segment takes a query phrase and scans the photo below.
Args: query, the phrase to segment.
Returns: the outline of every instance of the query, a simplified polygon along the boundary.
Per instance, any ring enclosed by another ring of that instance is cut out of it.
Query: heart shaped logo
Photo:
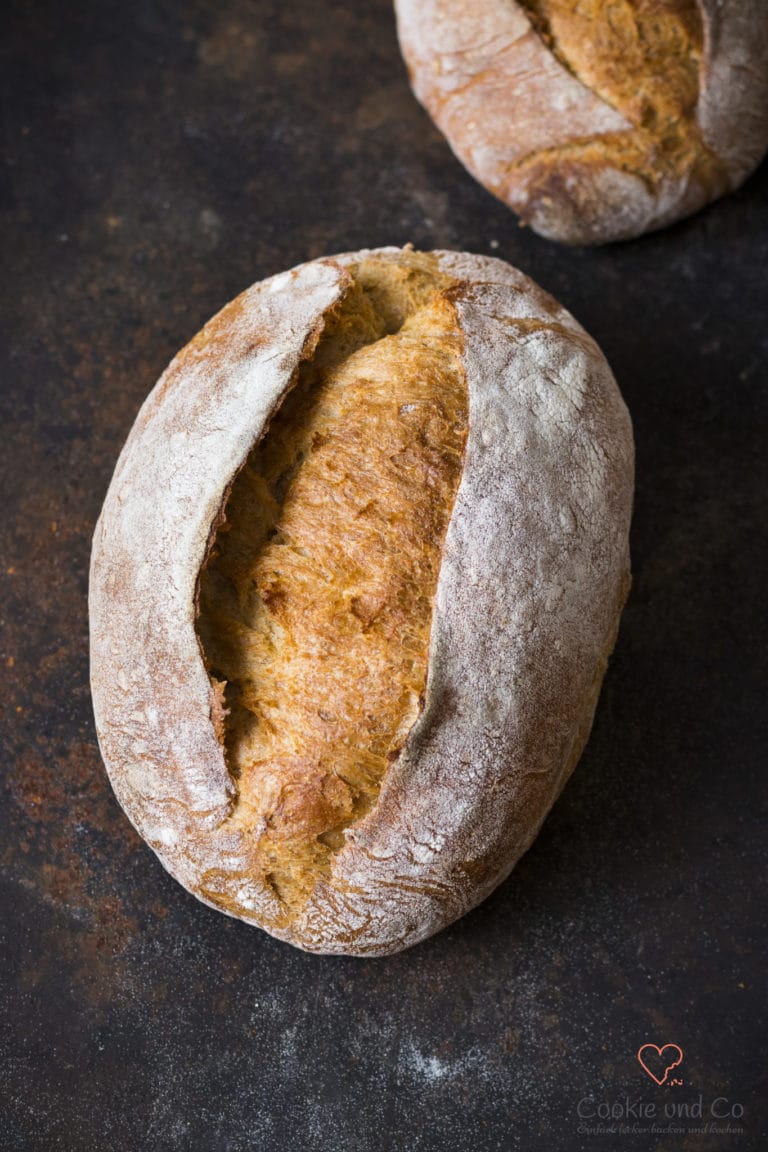
[[[637,1053],[637,1058],[644,1071],[660,1086],[666,1083],[669,1073],[683,1061],[683,1051],[677,1044],[666,1044],[660,1047],[649,1043],[641,1046]]]

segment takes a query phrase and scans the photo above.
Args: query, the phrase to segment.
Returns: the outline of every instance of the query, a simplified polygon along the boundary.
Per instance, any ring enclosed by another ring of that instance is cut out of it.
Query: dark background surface
[[[534,237],[466,175],[409,93],[388,4],[168,0],[17,2],[3,4],[2,339],[2,778],[1,901],[3,918],[0,1149],[419,1150],[763,1149],[768,1119],[764,1053],[766,912],[763,766],[766,743],[765,509],[767,172],[692,220],[641,241],[597,251],[567,251]],[[368,961],[308,956],[200,905],[167,876],[116,806],[97,752],[88,691],[86,593],[90,535],[118,452],[140,403],[167,362],[213,312],[250,283],[309,257],[365,246],[405,242],[501,255],[558,296],[603,345],[633,414],[639,455],[633,546],[635,582],[586,755],[536,843],[509,880],[481,908],[429,942],[392,958]],[[743,1105],[742,1134],[580,1134],[578,1101],[693,1102],[703,1095],[704,1122],[716,1096]],[[634,1059],[645,1041],[683,1047],[682,1086],[657,1088]]]

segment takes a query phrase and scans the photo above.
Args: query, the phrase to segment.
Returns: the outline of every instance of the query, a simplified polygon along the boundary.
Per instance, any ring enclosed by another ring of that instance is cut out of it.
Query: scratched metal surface
[[[766,743],[765,507],[767,174],[764,168],[740,193],[665,233],[601,251],[565,251],[534,237],[465,174],[409,93],[387,2],[135,0],[131,3],[10,0],[3,7],[2,316],[2,694],[0,1146],[3,1150],[245,1149],[454,1150],[458,1152],[600,1148],[761,1149],[768,1119],[764,1063],[766,908],[763,768]],[[168,877],[119,811],[99,761],[87,687],[86,577],[90,535],[121,443],[143,398],[168,360],[217,308],[254,280],[321,253],[402,242],[500,254],[557,294],[604,346],[634,415],[638,448],[633,591],[586,755],[538,840],[512,877],[483,907],[425,945],[375,962],[306,956],[198,904]],[[624,1101],[657,1105],[702,1102],[703,1120],[744,1130],[675,1133],[589,1134],[581,1112]],[[680,1085],[657,1087],[635,1060],[643,1042],[681,1046]],[[744,1114],[712,1119],[712,1101],[723,1096]]]

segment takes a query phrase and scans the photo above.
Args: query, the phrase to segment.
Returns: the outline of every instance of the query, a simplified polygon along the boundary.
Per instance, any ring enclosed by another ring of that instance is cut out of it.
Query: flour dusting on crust
[[[415,93],[470,173],[542,236],[574,244],[596,244],[632,237],[678,220],[739,185],[754,170],[768,148],[768,7],[763,0],[698,0],[695,8],[703,41],[697,65],[698,97],[683,113],[673,114],[657,140],[653,133],[657,118],[653,110],[633,119],[609,95],[559,59],[556,45],[536,28],[525,3],[502,0],[395,0],[400,44]],[[691,142],[679,164],[670,165],[669,130],[682,123],[690,126]],[[624,5],[615,26],[629,25],[630,6]],[[600,53],[601,37],[595,36],[592,59]],[[607,21],[605,12],[592,18]]]
[[[463,330],[469,401],[469,440],[437,586],[425,704],[369,815],[350,828],[330,870],[300,914],[292,917],[251,868],[247,839],[227,820],[234,792],[218,737],[221,702],[205,668],[194,627],[197,580],[230,484],[289,386],[301,358],[315,347],[326,315],[353,282],[346,269],[367,255],[397,262],[401,253],[394,247],[313,262],[250,289],[219,314],[172,364],[146,402],[121,456],[94,539],[90,592],[93,697],[100,743],[115,791],[128,815],[171,873],[200,899],[307,950],[377,956],[412,945],[479,903],[505,877],[531,842],[576,761],[587,735],[629,581],[628,535],[633,487],[633,449],[630,419],[602,353],[570,315],[523,275],[497,259],[435,252],[438,268],[455,279],[451,294]]]

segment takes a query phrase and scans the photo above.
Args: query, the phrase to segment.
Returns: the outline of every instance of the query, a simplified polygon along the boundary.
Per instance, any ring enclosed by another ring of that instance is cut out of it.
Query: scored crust
[[[568,243],[592,244],[628,238],[667,225],[737,186],[754,170],[768,147],[768,7],[759,0],[668,0],[656,6],[628,0],[594,0],[578,12],[564,0],[417,0],[396,0],[399,39],[415,93],[471,173],[541,235]],[[685,70],[693,65],[699,91],[692,90]],[[652,38],[665,32],[654,61]],[[612,67],[611,52],[619,55],[621,67]],[[588,40],[591,27],[603,40]]]
[[[350,270],[367,256],[402,264],[410,255],[395,248],[312,262],[252,287],[213,319],[171,365],[145,403],[123,450],[95,533],[90,582],[92,691],[100,744],[116,795],[134,824],[172,874],[200,899],[310,951],[379,956],[424,939],[479,902],[505,877],[533,839],[585,742],[629,581],[628,532],[631,511],[633,452],[630,420],[603,355],[572,317],[523,275],[497,259],[442,252],[432,254],[437,271],[454,281],[450,293],[461,331],[469,404],[469,426],[463,469],[446,535],[435,597],[424,703],[369,812],[348,827],[328,869],[301,907],[289,910],[254,867],[253,845],[236,822],[237,783],[230,774],[221,737],[221,697],[206,668],[196,630],[198,585],[233,482],[293,382],[302,358],[311,357],[329,315],[354,285]]]
[[[232,821],[254,840],[254,869],[290,908],[302,903],[344,842],[344,832],[375,805],[386,770],[419,714],[425,686],[433,602],[445,536],[462,470],[469,413],[456,311],[449,297],[454,280],[437,272],[433,258],[410,251],[397,262],[368,258],[350,266],[355,284],[330,314],[311,358],[301,363],[294,385],[233,483],[222,523],[201,576],[197,627],[209,673],[222,687],[228,764],[237,781],[238,800]]]

